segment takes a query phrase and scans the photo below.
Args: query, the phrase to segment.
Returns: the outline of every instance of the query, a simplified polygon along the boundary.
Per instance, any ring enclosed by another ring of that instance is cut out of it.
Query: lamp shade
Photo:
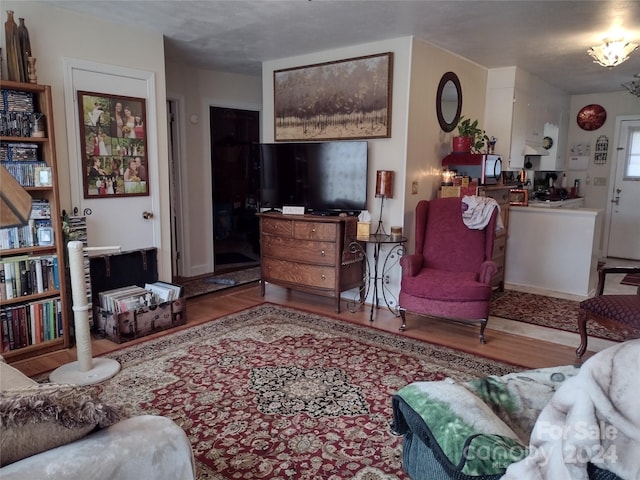
[[[382,170],[378,170],[376,173],[376,185],[375,196],[380,197],[393,198],[393,191],[394,171]]]

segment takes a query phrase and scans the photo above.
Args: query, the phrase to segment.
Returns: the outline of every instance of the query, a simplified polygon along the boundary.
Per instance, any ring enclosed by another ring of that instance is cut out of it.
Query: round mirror
[[[436,101],[436,111],[439,124],[442,130],[446,132],[450,132],[454,130],[460,118],[462,106],[462,93],[459,79],[455,73],[451,72],[447,72],[442,77],[438,85]]]

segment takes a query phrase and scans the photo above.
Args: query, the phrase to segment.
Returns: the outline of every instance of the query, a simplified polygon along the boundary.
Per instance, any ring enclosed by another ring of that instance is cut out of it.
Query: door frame
[[[240,102],[229,102],[228,100],[212,98],[203,98],[201,106],[200,117],[206,121],[206,131],[209,133],[203,137],[203,151],[207,161],[203,163],[203,169],[202,176],[208,179],[212,179],[211,157],[212,159],[210,109],[211,107],[244,110],[257,111],[259,116],[259,138],[261,142],[263,138],[263,111],[262,104],[256,104]],[[211,232],[206,245],[208,272],[215,272],[215,266],[214,237],[213,222],[214,215],[213,194],[213,190],[212,181],[207,181],[203,197],[209,199],[204,205],[204,218],[201,226],[203,231]]]
[[[618,150],[621,134],[622,121],[640,121],[640,115],[629,115],[617,116],[615,122],[615,126],[613,148],[612,154],[615,154],[615,159],[612,158],[609,176],[609,190],[607,198],[606,214],[604,230],[603,249],[606,257],[608,257],[609,239],[611,233],[611,229],[613,209],[613,203],[615,195],[615,182],[618,165]]]
[[[169,181],[171,240],[171,254],[172,276],[186,276],[190,262],[190,250],[186,247],[189,243],[189,231],[185,227],[185,218],[189,218],[185,215],[189,208],[187,195],[183,195],[188,186],[186,182],[187,174],[185,160],[187,156],[186,146],[184,141],[185,135],[185,103],[184,96],[167,93],[167,116],[169,155]],[[174,118],[169,118],[172,114]]]

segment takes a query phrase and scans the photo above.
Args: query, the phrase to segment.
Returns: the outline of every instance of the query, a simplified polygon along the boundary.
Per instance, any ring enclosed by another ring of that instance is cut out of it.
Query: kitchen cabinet
[[[487,135],[497,137],[496,151],[509,161],[505,165],[506,169],[515,170],[523,168],[525,163],[525,147],[530,146],[542,151],[542,144],[545,133],[545,124],[548,123],[559,126],[558,137],[567,135],[564,118],[569,110],[569,97],[563,92],[522,70],[515,67],[507,67],[488,70],[484,127]],[[552,164],[545,161],[545,168],[556,171],[557,157]],[[558,151],[562,157],[565,152],[559,148],[565,143],[560,142]],[[545,157],[539,157],[541,162]],[[555,137],[554,142],[560,140]]]
[[[268,282],[292,289],[335,298],[335,311],[340,312],[340,292],[354,288],[361,288],[364,281],[363,256],[358,252],[348,252],[348,245],[356,235],[357,217],[324,217],[309,215],[285,215],[278,213],[264,213],[260,215],[261,249],[261,296],[265,295],[265,283]]]
[[[0,329],[2,334],[1,352],[6,361],[15,361],[66,348],[70,345],[65,274],[64,237],[60,220],[60,208],[51,91],[50,86],[1,80],[3,119],[10,120],[5,125],[13,124],[3,130],[0,139],[0,156],[2,163],[32,197],[31,217],[28,226],[0,228]],[[28,116],[40,113],[44,118],[44,132],[31,130],[25,126],[29,124]]]

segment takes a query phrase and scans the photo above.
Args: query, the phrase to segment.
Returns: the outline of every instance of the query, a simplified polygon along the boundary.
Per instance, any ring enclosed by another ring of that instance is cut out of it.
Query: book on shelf
[[[0,334],[2,351],[8,351],[60,338],[64,334],[62,322],[62,302],[60,297],[32,302],[24,305],[14,305],[0,308]]]
[[[29,295],[51,291],[59,290],[59,281],[58,260],[56,255],[31,256],[27,255],[8,257],[0,262],[2,266],[0,275],[2,290],[0,294],[0,299],[7,300]]]

